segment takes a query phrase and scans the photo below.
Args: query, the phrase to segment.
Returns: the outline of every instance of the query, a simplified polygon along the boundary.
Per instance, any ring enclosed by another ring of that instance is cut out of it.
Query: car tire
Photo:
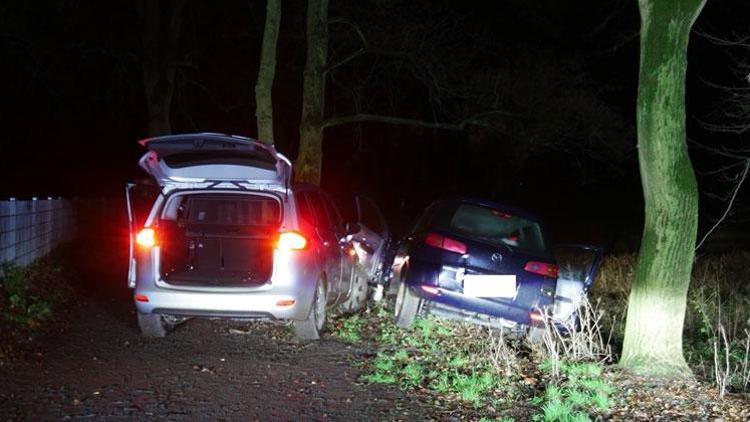
[[[301,340],[318,340],[325,325],[326,314],[327,298],[325,286],[321,280],[317,284],[311,308],[308,317],[304,320],[296,320],[292,322],[296,337]]]
[[[141,334],[146,337],[157,338],[163,338],[172,330],[173,326],[172,324],[168,324],[160,314],[147,314],[137,313],[138,324]]]
[[[399,285],[399,289],[396,297],[395,308],[395,320],[397,326],[403,328],[407,328],[411,326],[419,309],[421,303],[421,299],[412,293],[411,289],[402,281]]]
[[[346,314],[353,313],[361,309],[366,303],[368,296],[368,285],[366,276],[363,271],[355,270],[354,280],[350,294],[346,301],[338,307],[341,312]]]

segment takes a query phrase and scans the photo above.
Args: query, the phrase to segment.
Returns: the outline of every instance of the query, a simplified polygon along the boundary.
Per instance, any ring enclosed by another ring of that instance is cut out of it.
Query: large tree
[[[263,35],[261,56],[257,81],[255,86],[256,116],[258,139],[272,145],[274,140],[273,121],[273,111],[272,90],[275,74],[277,45],[281,16],[281,0],[266,0],[266,16]]]
[[[141,58],[142,77],[145,93],[148,116],[148,135],[153,136],[171,133],[170,117],[174,90],[177,65],[177,45],[183,21],[183,13],[185,0],[161,1],[157,0],[136,0],[136,4],[141,28]]]
[[[326,67],[328,56],[328,0],[308,0],[306,33],[307,37],[307,54],[303,78],[302,114],[300,124],[300,137],[298,157],[295,164],[295,172],[298,180],[320,184],[322,161],[323,122],[325,113]]]
[[[672,378],[689,377],[691,373],[684,359],[682,347],[682,336],[687,294],[693,265],[698,215],[698,194],[695,174],[688,154],[685,123],[685,82],[688,42],[692,26],[703,7],[705,0],[639,0],[641,20],[640,63],[637,112],[638,154],[645,204],[645,222],[635,277],[629,300],[623,350],[620,364],[625,368],[639,374]]]

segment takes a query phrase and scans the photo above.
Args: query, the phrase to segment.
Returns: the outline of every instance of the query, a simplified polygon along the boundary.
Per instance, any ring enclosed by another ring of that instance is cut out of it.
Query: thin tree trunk
[[[297,180],[320,184],[322,169],[322,144],[325,101],[326,74],[325,70],[328,52],[328,0],[308,0],[307,21],[307,55],[303,81],[302,115],[300,125],[300,138],[298,158],[295,163],[295,170]]]
[[[277,46],[281,15],[281,0],[267,0],[265,22],[260,64],[255,90],[256,108],[256,118],[258,133],[258,139],[272,145],[274,141],[273,120],[272,91],[275,74]]]
[[[137,0],[136,4],[141,24],[141,31],[142,53],[141,58],[142,75],[145,93],[148,116],[148,135],[153,136],[171,133],[170,114],[174,88],[176,69],[176,51],[182,19],[182,12],[184,5],[184,0],[177,0],[172,7],[166,7],[160,2],[156,0]],[[164,26],[162,13],[169,13]]]
[[[694,258],[694,251],[697,231],[698,197],[696,180],[687,150],[685,124],[685,76],[687,64],[687,48],[691,28],[706,0],[639,0],[641,19],[641,50],[637,117],[639,150],[639,161],[645,201],[645,224],[634,282],[630,295],[621,366],[638,374],[671,378],[690,377],[691,373],[683,356],[682,337],[687,295]]]

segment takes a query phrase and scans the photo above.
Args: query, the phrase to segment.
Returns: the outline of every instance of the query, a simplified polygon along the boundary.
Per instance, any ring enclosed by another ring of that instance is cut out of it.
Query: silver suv
[[[368,269],[381,267],[388,234],[374,232],[358,222],[344,223],[335,204],[326,193],[314,185],[291,182],[292,169],[290,161],[272,147],[245,137],[206,133],[167,136],[139,141],[148,151],[138,163],[158,184],[158,194],[142,217],[138,216],[136,187],[131,183],[126,190],[131,239],[128,284],[133,289],[140,331],[146,336],[163,337],[176,325],[192,317],[244,319],[274,319],[291,321],[297,336],[304,339],[317,339],[324,326],[328,308],[335,306],[350,312],[359,309],[367,299],[368,284],[373,275]]]

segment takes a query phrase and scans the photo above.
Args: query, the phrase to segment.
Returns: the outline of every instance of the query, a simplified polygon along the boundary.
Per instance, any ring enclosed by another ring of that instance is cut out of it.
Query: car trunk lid
[[[149,150],[139,161],[140,166],[155,179],[164,192],[168,192],[175,189],[244,189],[285,191],[291,182],[291,162],[276,150],[273,146],[248,138],[212,133],[200,133],[195,134],[173,135],[141,140],[140,144]]]
[[[552,299],[557,279],[525,270],[527,264],[536,262],[554,264],[554,259],[545,253],[531,253],[506,245],[477,240],[469,237],[446,233],[445,236],[464,245],[467,252],[460,254],[447,251],[442,252],[443,269],[439,282],[441,287],[467,294],[472,290],[476,293],[477,287],[472,288],[468,284],[480,285],[479,289],[486,288],[488,292],[498,292],[484,297],[479,292],[479,297],[495,302],[512,304],[530,309],[545,304]]]

